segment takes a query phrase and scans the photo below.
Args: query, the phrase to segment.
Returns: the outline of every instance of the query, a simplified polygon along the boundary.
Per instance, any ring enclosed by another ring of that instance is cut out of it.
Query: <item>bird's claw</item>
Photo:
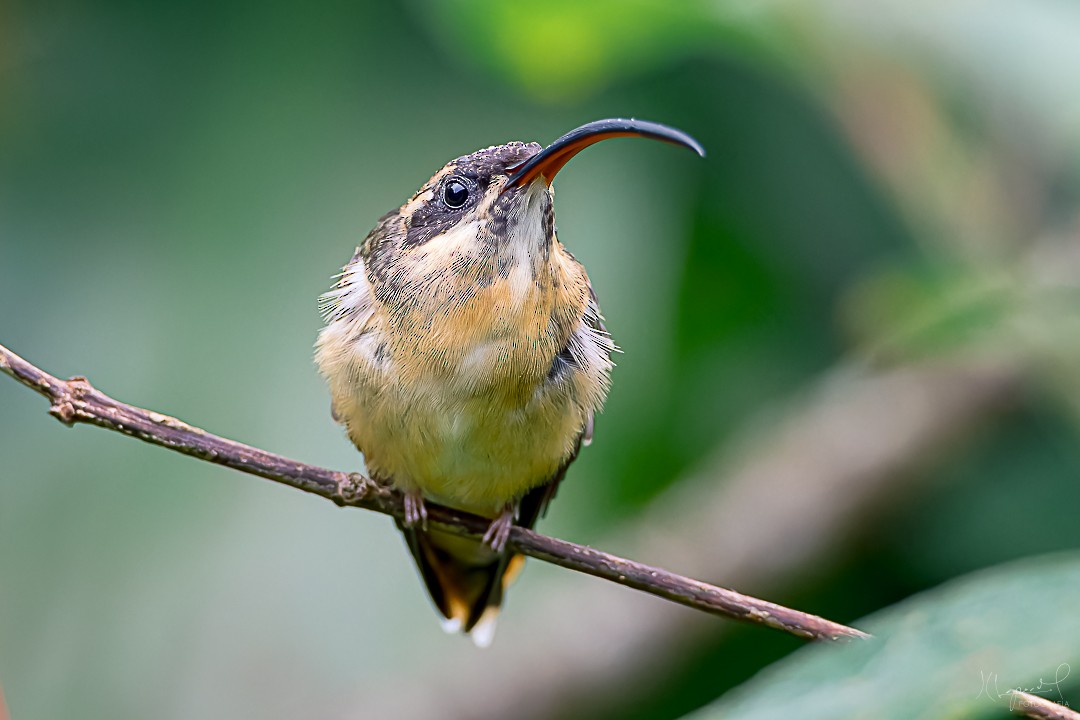
[[[496,552],[500,553],[504,550],[515,519],[515,511],[513,507],[507,507],[501,512],[499,516],[492,521],[482,538],[483,542]]]
[[[427,530],[427,524],[428,514],[425,502],[422,494],[418,491],[410,491],[405,494],[404,499],[404,522],[406,527],[413,528],[419,525],[422,530]]]

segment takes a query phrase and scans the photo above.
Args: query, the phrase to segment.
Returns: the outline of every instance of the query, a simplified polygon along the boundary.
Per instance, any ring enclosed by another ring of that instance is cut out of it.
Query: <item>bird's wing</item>
[[[587,415],[585,424],[576,440],[573,451],[565,460],[553,476],[547,482],[530,490],[522,499],[517,524],[531,529],[539,517],[546,515],[547,510],[567,472],[569,466],[577,457],[582,447],[590,444],[593,438],[595,410],[590,409]],[[589,300],[578,327],[568,341],[568,346],[575,342],[581,345],[598,336],[607,339],[603,351],[609,356],[614,351],[595,292],[590,283],[589,288]]]

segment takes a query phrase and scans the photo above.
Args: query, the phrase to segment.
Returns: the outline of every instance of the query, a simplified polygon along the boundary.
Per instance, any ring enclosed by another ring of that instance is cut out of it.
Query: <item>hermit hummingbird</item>
[[[490,643],[504,592],[520,570],[525,558],[504,549],[513,524],[531,528],[546,508],[580,448],[592,441],[594,420],[608,393],[615,349],[585,269],[557,239],[552,182],[562,167],[583,148],[610,137],[639,136],[683,145],[704,156],[701,145],[685,133],[660,124],[630,119],[607,119],[580,126],[543,149],[538,143],[509,142],[452,159],[399,208],[384,215],[359,247],[321,303],[325,324],[316,342],[316,362],[332,393],[332,414],[364,456],[370,476],[403,492],[406,515],[398,523],[446,629],[470,633],[478,646]],[[482,542],[427,528],[427,500],[493,519]]]

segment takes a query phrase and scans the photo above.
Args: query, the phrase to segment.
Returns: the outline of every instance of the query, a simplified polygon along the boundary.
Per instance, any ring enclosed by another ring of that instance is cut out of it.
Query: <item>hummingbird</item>
[[[331,413],[363,455],[371,478],[403,492],[405,512],[398,525],[447,632],[467,632],[480,647],[490,644],[504,592],[523,567],[524,557],[505,550],[512,526],[532,527],[547,508],[578,451],[593,440],[594,419],[609,391],[614,345],[586,271],[556,237],[553,179],[568,161],[587,146],[608,138],[638,136],[682,145],[704,156],[703,147],[687,134],[662,124],[630,119],[606,119],[580,126],[543,148],[537,143],[514,142],[488,147],[450,161],[399,208],[384,215],[359,246],[330,291],[320,298],[324,324],[316,342],[316,363],[331,389]],[[492,521],[481,541],[427,528],[426,501],[478,514]]]

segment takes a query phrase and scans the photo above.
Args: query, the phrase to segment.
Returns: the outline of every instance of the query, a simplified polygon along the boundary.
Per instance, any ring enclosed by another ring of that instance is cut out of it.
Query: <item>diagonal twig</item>
[[[0,345],[0,369],[51,401],[50,414],[69,426],[78,423],[93,424],[206,461],[269,479],[330,500],[341,506],[359,507],[400,518],[404,515],[402,494],[355,473],[335,471],[299,462],[212,434],[169,416],[122,403],[96,390],[83,376],[64,381],[46,372]],[[564,540],[549,537],[521,527],[513,527],[509,539],[509,548],[529,556],[624,585],[692,608],[746,622],[772,627],[804,638],[837,640],[869,637],[861,631],[818,617]],[[429,523],[453,534],[480,538],[490,522],[481,517],[435,505],[429,505]]]

